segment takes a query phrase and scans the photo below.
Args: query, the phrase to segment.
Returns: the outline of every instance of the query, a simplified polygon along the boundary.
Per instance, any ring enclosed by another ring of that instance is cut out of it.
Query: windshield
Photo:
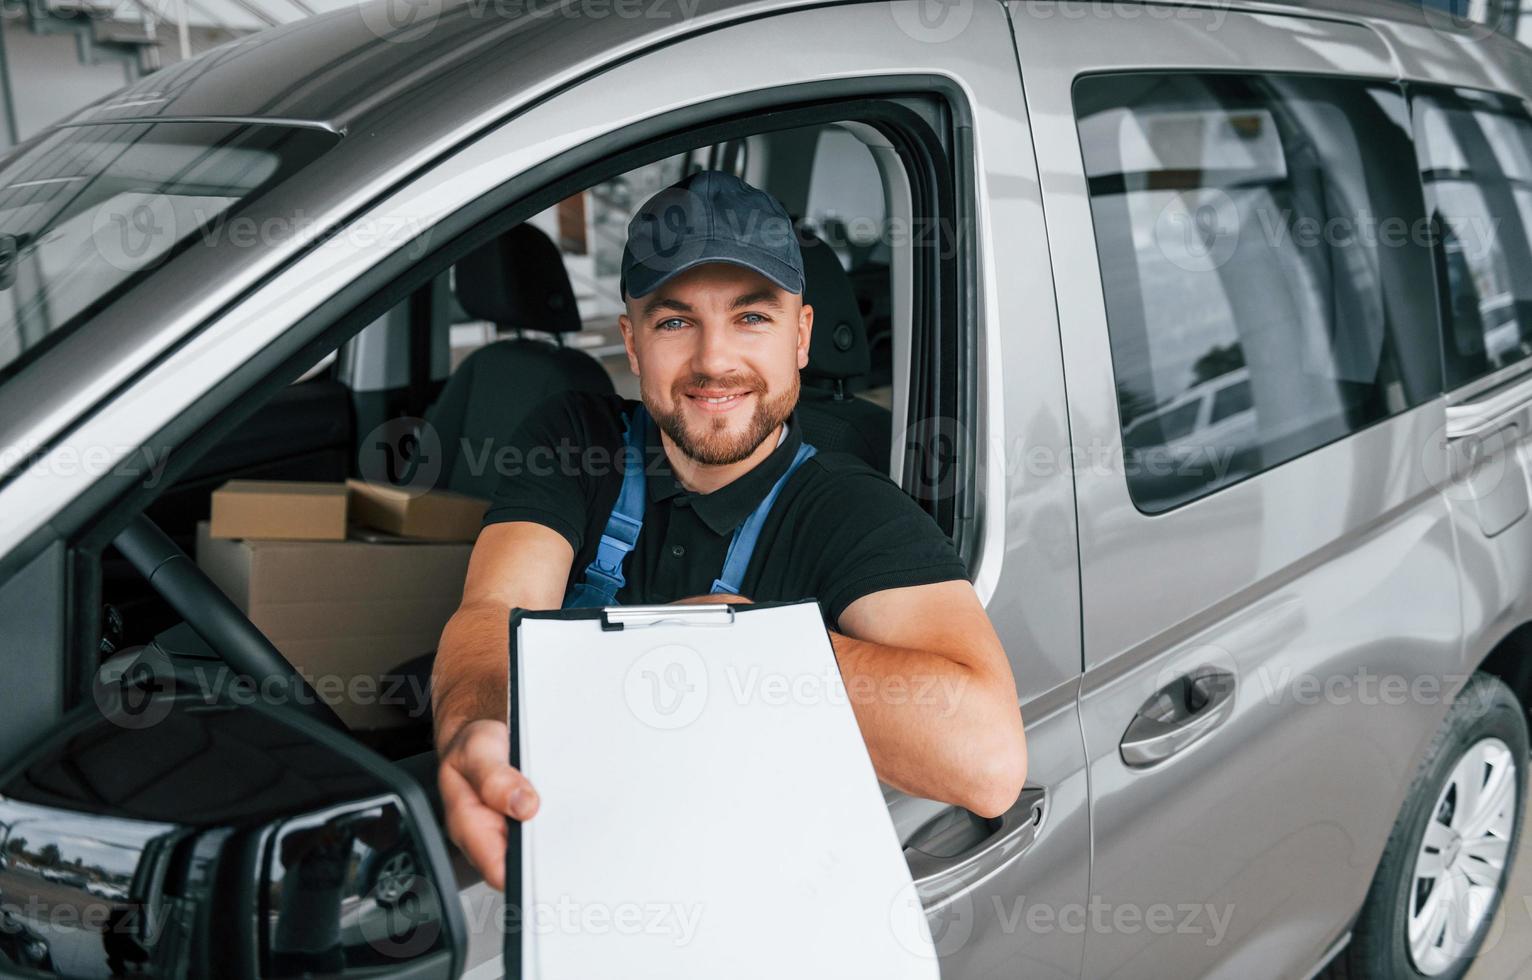
[[[161,263],[228,218],[229,214],[333,146],[339,137],[325,131],[287,126],[207,122],[157,122],[65,126],[46,134],[0,162],[0,381],[16,371],[47,345],[87,319]]]

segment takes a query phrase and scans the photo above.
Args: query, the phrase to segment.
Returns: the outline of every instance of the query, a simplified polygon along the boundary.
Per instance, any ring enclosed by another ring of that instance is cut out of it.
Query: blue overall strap
[[[720,577],[714,581],[710,592],[714,594],[728,594],[741,595],[740,587],[767,517],[775,501],[785,485],[800,465],[816,454],[816,449],[804,442],[800,447],[789,466],[756,508],[736,531],[729,546]]]
[[[582,608],[617,605],[616,594],[626,583],[622,565],[636,544],[641,529],[646,505],[645,450],[649,415],[640,403],[627,420],[624,435],[625,470],[618,499],[608,519],[598,545],[595,558],[584,570],[582,581],[576,584],[564,601],[564,608]]]

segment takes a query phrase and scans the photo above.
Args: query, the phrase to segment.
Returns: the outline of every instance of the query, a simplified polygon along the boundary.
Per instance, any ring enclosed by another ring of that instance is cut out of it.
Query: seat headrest
[[[580,330],[581,323],[575,296],[559,250],[545,232],[525,222],[513,228],[459,260],[456,265],[456,295],[465,312],[475,318],[494,322],[501,331],[526,330],[563,334]]]
[[[801,373],[807,378],[840,381],[867,375],[871,370],[871,357],[865,326],[850,279],[832,248],[804,228],[799,233],[805,276],[804,303],[813,307],[814,317],[808,363]]]

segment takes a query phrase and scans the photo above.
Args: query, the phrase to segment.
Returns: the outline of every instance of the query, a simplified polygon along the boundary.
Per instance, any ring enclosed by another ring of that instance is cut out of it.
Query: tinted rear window
[[[1471,91],[1422,88],[1413,98],[1418,151],[1427,204],[1438,233],[1438,266],[1446,286],[1443,345],[1448,387],[1458,386],[1532,356],[1532,194],[1532,116],[1514,99]]]
[[[1409,115],[1402,93],[1389,86],[1349,80],[1275,75],[1138,73],[1080,78],[1073,89],[1101,269],[1130,495],[1143,512],[1163,511],[1282,463],[1424,401],[1440,390],[1429,230],[1413,161]],[[1189,431],[1171,405],[1201,402],[1210,394],[1216,399],[1208,421]]]
[[[160,122],[65,126],[44,135],[0,161],[0,380],[16,371],[50,343],[73,329],[204,232],[333,146],[339,137],[323,131],[296,127],[196,122]]]

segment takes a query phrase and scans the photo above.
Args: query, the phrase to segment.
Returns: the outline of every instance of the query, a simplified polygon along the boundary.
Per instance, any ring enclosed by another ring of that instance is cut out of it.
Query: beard
[[[672,411],[662,411],[647,397],[644,402],[656,424],[686,456],[703,465],[730,465],[747,459],[792,413],[799,396],[799,380],[795,371],[788,387],[774,397],[767,397],[767,385],[757,373],[734,373],[716,378],[704,375],[687,376],[677,380],[670,389]],[[725,418],[706,420],[697,425],[689,425],[682,411],[687,388],[743,391],[755,395],[755,409],[742,432],[731,430],[732,420]]]

